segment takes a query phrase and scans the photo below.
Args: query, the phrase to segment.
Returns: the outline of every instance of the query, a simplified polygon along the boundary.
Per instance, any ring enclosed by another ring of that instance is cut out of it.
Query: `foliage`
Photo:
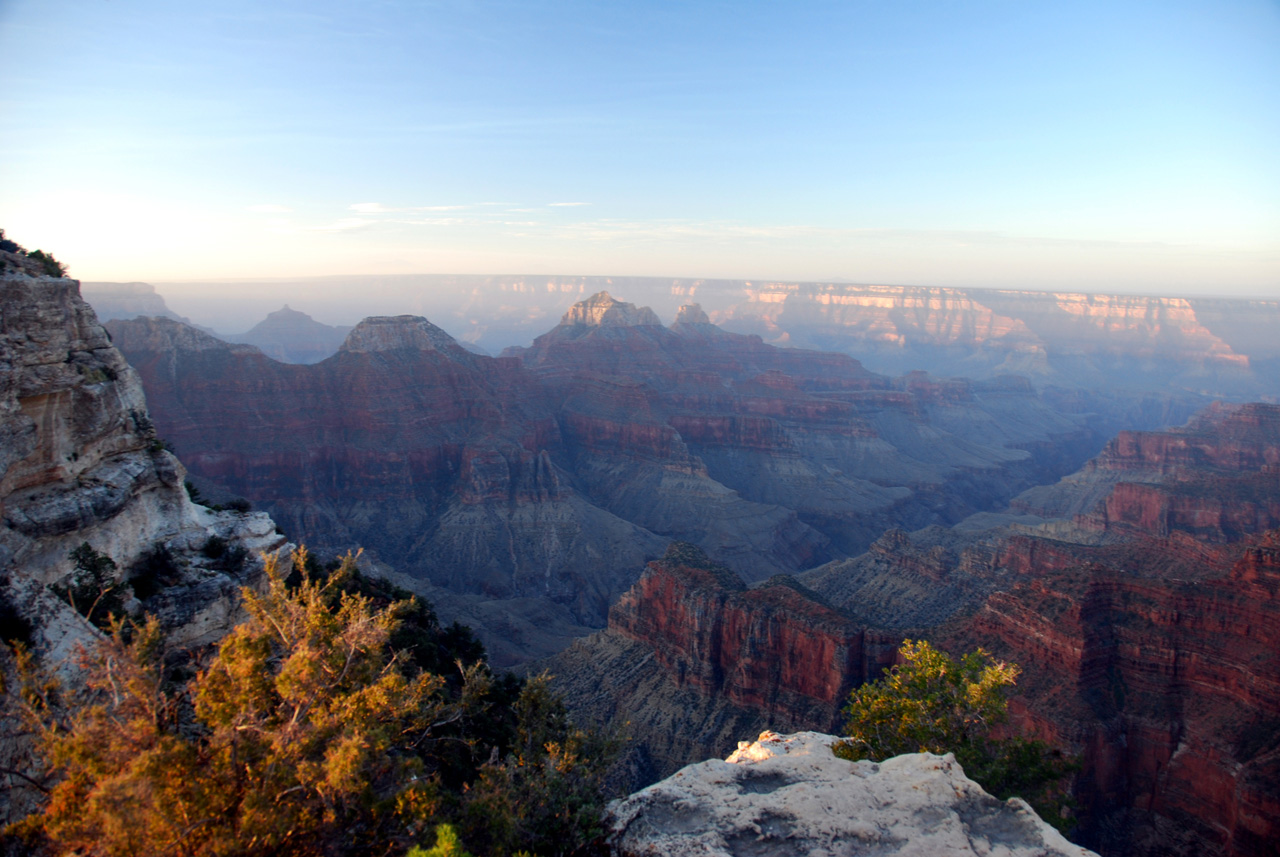
[[[57,261],[52,254],[37,249],[28,253],[27,257],[40,263],[46,276],[60,278],[65,276],[67,269],[66,265]]]
[[[416,846],[409,851],[407,857],[473,857],[463,849],[459,837],[452,825],[446,823],[440,825],[436,830],[436,844],[431,848],[425,850]]]
[[[75,567],[68,585],[54,588],[56,592],[67,600],[75,610],[99,627],[106,629],[110,626],[114,618],[122,615],[124,601],[119,583],[116,579],[117,563],[107,555],[95,550],[86,541],[68,553]]]
[[[429,607],[377,593],[380,584],[360,576],[352,555],[314,575],[318,564],[299,548],[289,569],[267,557],[264,591],[242,590],[247,620],[226,636],[205,669],[183,686],[168,669],[161,631],[155,619],[128,626],[114,619],[109,637],[84,657],[85,686],[60,706],[56,685],[27,670],[22,698],[56,780],[44,809],[8,831],[17,840],[53,853],[89,855],[399,854],[434,830],[437,845],[421,853],[465,856],[459,835],[498,845],[469,821],[479,818],[481,804],[504,837],[495,855],[548,834],[558,837],[541,854],[563,853],[597,832],[603,792],[589,774],[604,766],[575,756],[595,745],[574,727],[542,678],[520,688],[494,679],[482,657],[452,664],[452,678],[418,667],[419,654],[395,646],[411,616],[418,627],[410,639],[425,649],[423,659],[439,658],[441,631]]]
[[[563,703],[550,689],[550,676],[544,674],[528,680],[515,706],[518,718],[517,746],[505,761],[486,765],[468,796],[462,823],[464,839],[487,854],[504,855],[535,851],[544,857],[556,857],[582,851],[603,837],[603,778],[617,754],[617,741],[574,728]]]
[[[879,680],[852,690],[846,710],[845,740],[834,748],[837,755],[847,759],[880,761],[893,756],[912,752],[954,753],[968,776],[1002,800],[1016,795],[1028,801],[1046,821],[1062,829],[1067,826],[1065,780],[1075,769],[1075,762],[1041,742],[1017,737],[1001,739],[992,737],[992,728],[1007,721],[1007,694],[1021,672],[1017,665],[996,661],[982,649],[963,655],[958,661],[924,641],[905,640],[899,652],[903,662]]]

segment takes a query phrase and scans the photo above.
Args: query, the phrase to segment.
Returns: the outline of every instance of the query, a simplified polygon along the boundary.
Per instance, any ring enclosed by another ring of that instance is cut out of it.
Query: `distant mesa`
[[[601,291],[582,301],[575,304],[566,312],[561,321],[561,325],[614,326],[644,326],[648,325],[661,326],[661,322],[657,315],[648,307],[637,307],[633,304],[617,300],[606,291]]]
[[[344,352],[370,352],[391,351],[404,349],[418,351],[439,351],[448,353],[452,357],[465,359],[471,352],[464,348],[450,335],[421,316],[401,315],[397,316],[377,316],[364,319],[349,333],[340,349]]]

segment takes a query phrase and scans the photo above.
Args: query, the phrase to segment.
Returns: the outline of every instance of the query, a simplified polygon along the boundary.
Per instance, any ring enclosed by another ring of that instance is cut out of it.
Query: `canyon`
[[[111,320],[107,330],[141,376],[158,433],[180,453],[198,490],[213,499],[244,497],[270,513],[291,537],[328,554],[361,547],[447,615],[476,625],[497,662],[507,664],[549,654],[605,623],[608,609],[672,539],[693,542],[752,581],[860,554],[887,529],[953,524],[978,511],[1002,508],[1017,492],[1074,470],[1122,425],[1159,425],[1186,417],[1202,400],[1163,393],[1075,398],[1038,391],[1023,379],[942,380],[917,372],[894,379],[868,371],[849,355],[781,348],[721,329],[696,305],[687,306],[668,328],[652,312],[601,293],[572,307],[560,324],[531,343],[495,358],[473,353],[428,320],[412,316],[372,317],[353,328],[337,354],[311,365],[281,363],[249,346],[230,344],[169,318]]]
[[[849,689],[890,664],[901,639],[927,637],[953,653],[984,648],[1022,667],[1008,729],[1078,753],[1082,767],[1076,777],[1078,840],[1104,854],[1273,855],[1280,824],[1280,539],[1269,505],[1280,491],[1280,406],[1256,404],[1212,407],[1178,430],[1122,433],[1075,474],[1017,497],[1005,514],[978,514],[956,526],[887,531],[862,555],[749,587],[726,569],[699,569],[700,561],[654,563],[610,613],[609,627],[542,664],[553,672],[575,711],[606,721],[629,722],[640,772],[656,779],[679,767],[667,735],[680,735],[676,753],[726,754],[732,747],[730,729],[777,723],[779,729],[832,730]],[[1270,498],[1239,514],[1220,514],[1241,497]],[[1211,481],[1213,492],[1184,490]],[[616,670],[628,678],[615,682],[605,675]]]
[[[421,316],[373,316],[347,332],[337,352],[317,360],[223,340],[173,317],[114,318],[107,338],[69,280],[7,274],[0,309],[5,361],[2,586],[5,602],[29,622],[32,643],[56,660],[98,633],[48,588],[73,574],[70,548],[86,542],[132,568],[158,543],[178,560],[158,588],[132,592],[132,608],[157,612],[184,646],[208,645],[236,620],[235,589],[253,581],[254,566],[229,571],[203,551],[213,537],[255,552],[287,546],[282,530],[331,552],[367,544],[367,566],[437,601],[443,615],[476,623],[501,665],[543,656],[576,717],[630,725],[626,777],[648,783],[765,729],[837,731],[848,690],[890,667],[903,637],[926,637],[955,652],[980,646],[1023,666],[1010,727],[1079,753],[1077,836],[1103,854],[1268,854],[1279,834],[1280,588],[1280,407],[1260,402],[1205,406],[1209,390],[1247,389],[1268,359],[1264,334],[1234,304],[1042,296],[1034,313],[1024,299],[922,294],[909,313],[902,292],[823,302],[801,288],[728,321],[798,342],[778,323],[812,310],[811,330],[853,307],[888,299],[884,314],[859,310],[865,341],[950,356],[951,375],[875,373],[847,353],[786,348],[711,322],[729,318],[687,303],[665,327],[654,312],[598,292],[567,308],[560,325],[497,358],[479,354]],[[185,481],[219,504],[241,496],[268,512],[217,511],[192,502]],[[1061,383],[1121,370],[1130,389]],[[284,310],[264,330],[277,338],[311,320]],[[145,312],[163,309],[139,286],[131,296]],[[5,743],[6,759],[21,766],[25,748]],[[1076,326],[1054,327],[1061,311],[1079,317]]]

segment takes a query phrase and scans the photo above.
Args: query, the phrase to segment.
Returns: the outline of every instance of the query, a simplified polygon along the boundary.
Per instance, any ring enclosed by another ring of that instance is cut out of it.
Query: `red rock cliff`
[[[1082,549],[1074,566],[1066,560],[1071,548],[1058,544],[1036,551],[1023,540],[1021,553],[1046,560],[1045,566],[1063,569],[994,596],[951,643],[958,648],[980,642],[1026,669],[1015,708],[1024,726],[1048,739],[1082,748],[1084,765],[1079,786],[1088,837],[1104,853],[1194,853],[1236,855],[1274,854],[1280,838],[1280,578],[1280,533],[1271,533],[1254,546],[1235,548],[1236,560],[1227,573],[1214,572],[1213,553],[1198,552],[1194,540],[1151,540],[1139,548]]]
[[[774,716],[829,729],[835,725],[849,690],[890,665],[900,639],[860,628],[838,612],[785,583],[769,583],[748,590],[731,570],[710,564],[701,553],[687,546],[673,546],[666,559],[651,563],[634,587],[620,598],[610,610],[609,629],[649,646],[676,686],[690,686],[707,696],[722,696],[730,702]]]

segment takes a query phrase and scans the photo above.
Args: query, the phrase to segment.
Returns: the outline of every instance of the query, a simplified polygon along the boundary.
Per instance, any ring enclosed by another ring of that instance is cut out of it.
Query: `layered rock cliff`
[[[237,619],[239,589],[260,570],[259,552],[278,549],[286,543],[268,516],[260,513],[216,512],[192,504],[183,485],[185,469],[155,436],[137,375],[113,345],[72,279],[29,276],[14,264],[0,278],[0,597],[9,628],[44,664],[74,679],[73,660],[78,647],[92,643],[100,632],[61,595],[76,573],[72,551],[85,545],[116,563],[103,587],[116,592],[125,611],[158,615],[174,646],[194,649],[217,640]],[[0,766],[11,772],[29,769],[28,746],[20,730],[6,720],[0,745]],[[22,777],[6,773],[0,815],[20,816],[27,807]],[[0,646],[0,671],[13,669],[7,649]]]
[[[413,317],[369,318],[352,331],[339,354],[315,365],[285,365],[248,346],[230,346],[160,318],[112,323],[113,335],[143,376],[155,408],[157,428],[202,480],[267,508],[291,536],[325,552],[364,546],[395,569],[458,592],[496,601],[542,598],[554,607],[552,621],[566,627],[604,615],[609,602],[628,586],[643,563],[661,550],[662,540],[586,501],[550,456],[561,444],[559,426],[541,396],[540,384],[515,362],[473,355],[424,319]],[[513,656],[509,640],[492,648],[500,660]],[[497,630],[485,642],[500,643]]]
[[[1245,302],[1197,301],[1180,298],[920,287],[774,283],[743,286],[744,301],[738,298],[712,316],[731,329],[762,334],[767,340],[855,353],[880,370],[899,371],[919,369],[981,377],[1016,372],[1074,386],[1176,388],[1239,396],[1276,395],[1278,382],[1266,369],[1276,357],[1257,337],[1233,332]],[[1251,302],[1255,315],[1280,320],[1280,303]],[[1251,353],[1261,360],[1256,371],[1250,360]]]
[[[833,729],[849,690],[891,665],[900,638],[871,631],[817,601],[815,595],[784,576],[748,589],[735,572],[713,561],[693,545],[675,543],[662,560],[650,563],[635,585],[611,607],[608,630],[581,641],[544,663],[576,714],[601,722],[626,723],[638,758],[637,780],[642,783],[669,774],[692,758],[726,753],[736,735],[766,723],[789,729]]]
[[[1270,855],[1280,837],[1280,569],[1280,534],[1272,533],[1254,546],[1236,550],[1238,558],[1225,575],[1200,561],[1178,574],[1176,543],[1143,546],[1144,562],[1096,551],[1058,572],[1042,572],[1033,580],[991,598],[963,628],[946,637],[959,649],[977,642],[1024,666],[1016,708],[1023,727],[1052,740],[1081,748],[1084,765],[1077,788],[1086,825],[1083,834],[1104,853]]]

